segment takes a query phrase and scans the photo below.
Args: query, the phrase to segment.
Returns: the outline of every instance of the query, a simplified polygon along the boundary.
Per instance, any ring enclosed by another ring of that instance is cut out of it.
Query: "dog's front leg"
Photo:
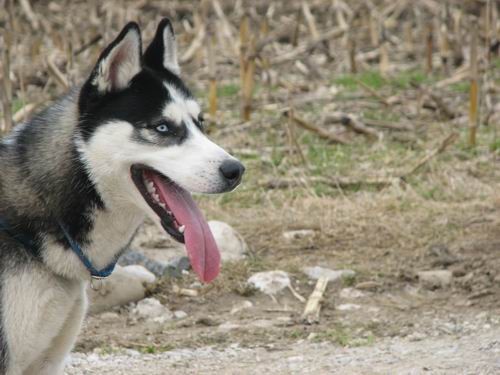
[[[77,300],[59,333],[53,340],[49,349],[36,361],[35,361],[23,375],[63,375],[67,357],[75,342],[87,309],[87,298],[84,290],[82,296]]]

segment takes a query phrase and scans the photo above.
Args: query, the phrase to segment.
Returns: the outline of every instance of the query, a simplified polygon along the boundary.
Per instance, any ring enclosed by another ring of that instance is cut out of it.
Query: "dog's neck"
[[[139,210],[122,197],[110,194],[110,183],[101,186],[91,179],[75,143],[78,121],[76,102],[77,92],[74,92],[26,124],[21,126],[5,141],[6,147],[0,150],[0,161],[3,175],[0,179],[0,215],[25,234],[32,237],[37,236],[38,250],[36,256],[55,272],[64,277],[89,280],[90,273],[76,255],[68,246],[68,242],[59,226],[58,220],[64,225],[72,239],[78,243],[95,268],[100,269],[107,266],[128,244],[144,217]],[[11,162],[18,159],[20,163]]]
[[[102,269],[114,262],[123,250],[126,249],[137,229],[144,219],[143,215],[134,207],[128,204],[115,205],[103,209],[96,209],[92,215],[92,226],[86,235],[86,239],[85,243],[80,245],[84,253],[90,260],[96,269]],[[88,280],[90,276],[89,270],[83,264],[79,258],[71,251],[66,248],[53,237],[47,237],[44,244],[44,249],[42,255],[44,263],[56,273],[68,278],[76,278],[84,280]]]

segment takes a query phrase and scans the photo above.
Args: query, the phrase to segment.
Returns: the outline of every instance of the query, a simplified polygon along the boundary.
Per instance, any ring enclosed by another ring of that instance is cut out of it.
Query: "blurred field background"
[[[245,162],[248,170],[241,188],[231,195],[199,198],[207,216],[228,222],[242,234],[251,249],[249,259],[225,265],[219,280],[203,288],[199,299],[171,295],[172,281],[163,281],[152,293],[166,303],[185,309],[193,318],[192,325],[171,327],[167,332],[148,332],[124,324],[107,323],[91,318],[76,350],[87,351],[102,347],[129,347],[150,352],[207,345],[290,343],[303,339],[332,342],[339,346],[368,345],[383,337],[406,337],[415,331],[415,318],[422,319],[419,332],[445,334],[430,321],[487,311],[493,315],[500,307],[500,220],[498,214],[500,207],[500,2],[493,0],[389,0],[233,1],[219,0],[185,1],[4,1],[0,1],[1,128],[4,132],[82,81],[102,49],[130,19],[140,23],[144,43],[149,42],[161,17],[171,17],[177,36],[182,75],[204,107],[210,136]],[[289,324],[259,328],[248,323],[261,319],[273,320],[278,315],[270,300],[246,289],[245,282],[253,272],[276,269],[288,271],[300,293],[307,297],[315,285],[301,271],[303,265],[355,270],[356,276],[326,291],[320,323],[306,326],[296,321],[304,306],[290,295],[281,314],[292,318]],[[454,282],[446,288],[429,291],[419,286],[419,270],[450,270]],[[249,297],[255,305],[251,312],[238,317],[240,328],[226,332],[210,327],[232,319],[227,307]],[[346,312],[336,310],[341,288],[364,291],[359,310]],[[289,241],[282,234],[294,230],[307,230],[312,234]],[[202,315],[216,316],[215,322],[199,320]],[[195,279],[188,277],[175,283],[189,285]],[[96,327],[107,329],[105,338]]]

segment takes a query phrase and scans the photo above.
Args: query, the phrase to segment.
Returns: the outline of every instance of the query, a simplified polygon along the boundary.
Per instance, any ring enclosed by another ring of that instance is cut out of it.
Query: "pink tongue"
[[[209,282],[216,278],[220,269],[220,254],[211,231],[203,215],[192,198],[190,193],[173,183],[166,181],[154,173],[146,172],[147,177],[154,182],[158,191],[161,200],[165,202],[172,211],[175,217],[180,224],[185,226],[184,236],[185,244],[192,267],[202,282]]]

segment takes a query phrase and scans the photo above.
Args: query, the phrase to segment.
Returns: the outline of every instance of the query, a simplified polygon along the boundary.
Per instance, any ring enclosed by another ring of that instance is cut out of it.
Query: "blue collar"
[[[118,261],[118,256],[107,266],[99,270],[94,267],[91,261],[83,252],[81,248],[77,242],[70,236],[67,230],[63,224],[59,220],[58,223],[65,237],[74,253],[75,253],[90,273],[91,277],[94,279],[105,279],[111,275]]]
[[[64,235],[72,250],[84,265],[90,273],[91,277],[94,279],[104,279],[110,276],[114,270],[118,260],[118,257],[107,266],[99,270],[94,267],[91,261],[84,253],[78,243],[74,241],[65,227],[59,220],[58,224]],[[0,217],[0,231],[3,231],[29,249],[33,251],[37,252],[37,246],[34,240],[25,234],[20,234],[12,232],[10,227],[4,219]]]

